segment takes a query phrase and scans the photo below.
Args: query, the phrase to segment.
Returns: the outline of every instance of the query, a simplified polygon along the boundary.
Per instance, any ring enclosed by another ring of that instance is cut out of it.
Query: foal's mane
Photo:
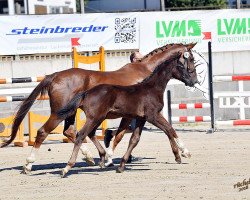
[[[139,83],[137,84],[143,84],[149,81],[152,77],[153,76],[161,70],[162,66],[169,62],[173,61],[175,59],[170,59],[168,60],[167,60],[157,66],[151,74]],[[171,47],[175,47],[173,46],[176,45],[178,47],[182,45],[183,47],[183,44],[171,44],[170,43]],[[170,48],[174,50],[176,49],[174,48]]]
[[[162,52],[169,49],[171,47],[176,46],[180,46],[184,44],[180,43],[170,43],[172,44],[168,44],[164,46],[160,47],[157,48],[153,50],[144,56],[139,62],[143,61],[143,60],[156,54],[160,51]]]

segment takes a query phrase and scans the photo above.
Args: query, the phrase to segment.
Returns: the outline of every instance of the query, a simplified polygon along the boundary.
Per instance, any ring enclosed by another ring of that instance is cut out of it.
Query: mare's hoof
[[[104,143],[106,148],[108,148],[110,146],[110,142],[113,137],[112,132],[114,131],[107,129],[106,128],[104,135],[105,133],[104,138]]]
[[[120,167],[119,166],[116,170],[117,173],[123,173],[124,172],[124,168]]]
[[[105,163],[103,162],[99,162],[98,164],[101,169],[105,168]]]
[[[91,157],[87,157],[83,159],[89,166],[95,166],[95,162],[93,158]]]
[[[26,164],[25,166],[24,164],[23,169],[21,173],[23,174],[27,174],[27,175],[31,174],[31,169],[29,168],[27,168]]]

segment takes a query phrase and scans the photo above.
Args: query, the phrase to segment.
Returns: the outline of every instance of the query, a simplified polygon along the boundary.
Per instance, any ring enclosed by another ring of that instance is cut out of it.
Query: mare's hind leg
[[[132,119],[122,118],[121,123],[120,121],[119,129],[118,127],[117,131],[114,131],[115,137],[113,142],[113,146],[112,148],[110,147],[107,152],[107,163],[104,165],[109,166],[113,166],[113,162],[112,158],[113,158],[114,151],[116,147],[122,139],[125,133],[128,128],[130,123],[131,123]]]
[[[70,116],[65,119],[63,134],[70,140],[73,142],[74,142],[76,137],[75,130],[74,126],[76,113],[74,113],[74,114]]]
[[[151,123],[162,130],[168,136],[171,146],[173,152],[175,156],[175,159],[177,163],[181,163],[181,159],[179,153],[178,148],[181,150],[183,158],[184,157],[191,157],[191,155],[187,149],[187,148],[184,147],[184,143],[179,139],[174,129],[160,113],[159,112],[156,116],[151,119],[147,119],[149,120],[147,121]]]
[[[35,162],[38,151],[42,143],[51,131],[55,129],[62,120],[63,119],[58,119],[56,115],[52,114],[51,114],[49,118],[46,122],[37,132],[37,134],[34,145],[33,145],[30,156],[26,158],[26,163],[23,168],[23,173],[29,173],[31,170],[33,163]]]
[[[125,163],[127,162],[130,155],[131,155],[132,151],[136,146],[138,143],[140,139],[141,134],[143,127],[144,126],[146,121],[144,120],[136,120],[136,126],[134,131],[130,139],[129,144],[127,151],[123,157],[120,163],[120,165],[117,169],[118,174],[123,172],[125,167]]]
[[[64,177],[66,174],[75,164],[78,153],[80,149],[80,147],[83,141],[86,137],[86,136],[90,135],[91,137],[91,133],[95,132],[95,129],[101,124],[99,123],[94,122],[96,121],[86,119],[87,120],[84,126],[78,133],[76,137],[76,142],[75,140],[73,151],[69,161],[67,165],[62,171],[61,177]]]
[[[66,118],[65,121],[63,134],[70,140],[74,143],[76,138],[76,132],[74,127],[76,112],[74,114],[69,117]],[[84,157],[83,159],[85,160],[88,165],[92,166],[96,165],[95,164],[92,154],[88,148],[87,149],[86,145],[82,144],[81,148],[80,149]]]

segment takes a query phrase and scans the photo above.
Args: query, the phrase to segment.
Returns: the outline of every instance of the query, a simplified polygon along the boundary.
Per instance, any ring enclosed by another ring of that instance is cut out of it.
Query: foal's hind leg
[[[147,120],[151,123],[162,130],[168,136],[171,146],[173,152],[175,156],[175,159],[177,163],[181,163],[181,159],[179,153],[178,148],[181,150],[182,154],[182,156],[187,157],[191,157],[191,155],[188,150],[184,147],[184,143],[182,142],[181,142],[172,126],[168,123],[166,119],[159,113],[154,117]]]
[[[61,177],[64,177],[69,170],[74,166],[76,161],[77,155],[80,149],[80,147],[83,141],[86,137],[87,136],[92,133],[95,132],[96,126],[97,128],[100,124],[88,119],[87,120],[83,128],[78,132],[74,146],[72,154],[70,160],[68,162],[67,166],[62,170],[62,174]]]
[[[29,173],[31,170],[32,166],[36,159],[37,153],[42,143],[51,131],[55,129],[62,120],[57,118],[57,116],[53,114],[51,114],[49,118],[46,122],[37,132],[37,134],[34,145],[33,145],[30,156],[26,158],[26,163],[23,168],[23,173]]]
[[[130,123],[131,123],[132,119],[122,118],[121,122],[120,123],[119,127],[115,133],[115,138],[113,142],[113,146],[112,148],[110,147],[107,152],[107,163],[104,165],[109,166],[113,166],[113,162],[112,158],[114,153],[114,151],[116,147],[119,143],[123,137],[125,133],[128,128]]]
[[[136,120],[136,127],[130,139],[129,144],[127,151],[123,157],[120,163],[120,165],[117,169],[118,174],[123,172],[125,167],[125,163],[127,162],[130,155],[131,155],[132,151],[136,146],[138,143],[140,139],[141,134],[143,127],[144,126],[146,121],[144,120]]]
[[[74,143],[76,138],[76,132],[74,126],[75,119],[76,113],[75,113],[69,117],[66,118],[65,121],[64,129],[63,134],[70,140]],[[85,160],[88,165],[92,166],[96,165],[95,164],[92,154],[88,148],[87,149],[86,145],[82,144],[81,148],[80,149],[84,157],[83,159]]]

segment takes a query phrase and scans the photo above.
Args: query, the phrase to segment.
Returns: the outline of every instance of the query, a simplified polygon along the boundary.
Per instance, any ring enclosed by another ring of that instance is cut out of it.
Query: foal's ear
[[[180,51],[177,52],[177,57],[180,57],[182,54],[182,52]]]
[[[197,43],[198,42],[194,43],[187,44],[187,47],[189,50],[193,48]]]

